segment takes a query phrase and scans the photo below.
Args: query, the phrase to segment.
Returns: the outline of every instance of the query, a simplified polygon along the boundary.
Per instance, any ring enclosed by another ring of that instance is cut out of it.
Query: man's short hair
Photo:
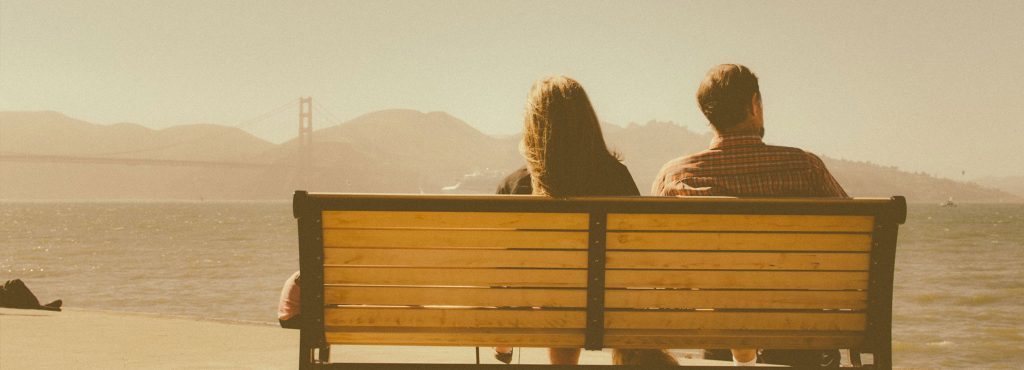
[[[701,111],[717,131],[721,132],[730,128],[745,120],[750,112],[752,99],[755,94],[760,94],[757,76],[745,66],[736,64],[722,64],[711,69],[702,82],[696,94]]]

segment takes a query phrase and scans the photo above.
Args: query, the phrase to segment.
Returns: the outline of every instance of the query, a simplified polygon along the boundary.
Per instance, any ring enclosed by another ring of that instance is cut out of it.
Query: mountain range
[[[151,164],[45,163],[0,160],[0,199],[286,199],[299,187],[311,191],[408,193],[492,193],[505,175],[523,165],[518,149],[519,136],[495,137],[486,135],[465,122],[446,113],[395,109],[368,113],[341,124],[314,131],[310,168],[299,169],[300,150],[297,139],[280,144],[270,143],[237,128],[212,124],[185,125],[156,130],[132,123],[98,125],[53,112],[0,112],[0,156],[21,154],[143,159],[166,159],[223,162],[263,163],[269,166],[236,168],[173,166]],[[881,196],[904,195],[912,202],[939,202],[951,197],[960,202],[1024,202],[1024,180],[1011,178],[979,184],[939,178],[923,173],[910,173],[891,166],[823,157],[827,166],[851,196]],[[645,124],[602,125],[609,147],[621,155],[642,193],[647,193],[658,170],[668,160],[707,148],[711,134],[698,134],[671,122],[652,121]]]

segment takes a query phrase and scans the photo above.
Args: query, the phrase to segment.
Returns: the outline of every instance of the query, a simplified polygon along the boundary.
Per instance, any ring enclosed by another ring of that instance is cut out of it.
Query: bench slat
[[[326,333],[326,341],[332,344],[414,345],[441,346],[510,346],[533,347],[582,347],[584,343],[584,329],[473,329],[451,328],[402,328],[388,327],[383,328],[363,327],[328,327]]]
[[[326,326],[364,326],[460,328],[585,328],[585,311],[581,310],[491,309],[453,309],[431,308],[386,308],[382,307],[366,308],[344,307],[329,307],[324,309]]]
[[[359,304],[376,305],[430,305],[528,307],[560,307],[583,308],[586,304],[586,289],[529,289],[507,288],[466,288],[406,287],[349,287],[327,286],[325,290],[325,304],[332,305],[346,304],[355,305]]]
[[[364,308],[348,307],[330,307],[325,309],[325,324],[329,326],[372,326],[460,328],[585,328],[585,312],[581,310],[489,309],[456,309],[411,307],[407,308],[379,307]],[[612,310],[605,312],[605,327],[609,329],[666,329],[689,330],[768,330],[863,331],[865,327],[865,315],[861,313],[826,311],[804,312],[736,312],[702,311],[683,312],[675,311],[624,311]]]
[[[610,288],[688,288],[711,289],[810,289],[833,290],[866,290],[868,282],[868,272],[831,271],[827,272],[805,271],[687,271],[665,270],[608,270],[606,277],[606,286]]]
[[[831,251],[868,252],[871,246],[871,236],[867,234],[766,233],[724,233],[702,232],[612,232],[607,235],[608,250],[623,249],[669,250],[762,250],[785,251]]]
[[[443,212],[359,211],[323,211],[323,225],[324,229],[339,228],[438,228],[475,229],[542,229],[587,230],[589,225],[589,215],[585,213],[530,213],[480,212]]]
[[[731,312],[709,311],[680,312],[664,311],[606,311],[605,316],[605,327],[609,329],[660,329],[709,330],[814,330],[837,331],[864,331],[866,323],[865,314],[852,312],[817,311],[813,312]]]
[[[755,348],[778,349],[814,349],[859,348],[864,344],[864,334],[860,332],[826,331],[756,331],[702,330],[646,330],[608,329],[604,335],[605,345],[612,348]]]
[[[338,267],[326,266],[325,271],[325,284],[376,285],[453,286],[481,286],[485,287],[498,286],[523,287],[562,287],[581,288],[586,287],[586,269],[566,270],[542,269],[456,269],[434,268],[352,267]]]
[[[664,252],[614,251],[607,253],[607,267],[621,269],[692,269],[735,270],[830,270],[867,271],[869,267],[869,255],[865,253],[782,253],[760,252],[745,253],[739,252]]]
[[[864,334],[856,332],[806,331],[758,331],[680,330],[638,330],[608,329],[604,338],[606,346],[610,348],[725,348],[820,349],[845,348],[858,348],[864,344]],[[583,347],[584,335],[581,329],[482,329],[366,327],[327,327],[326,340],[332,344],[413,345],[436,346],[509,346],[532,347]]]
[[[690,312],[642,311],[609,311],[604,313],[604,327],[610,329],[658,329],[717,330],[809,330],[848,331],[863,331],[866,322],[863,313],[811,312],[780,313],[774,312]]]
[[[584,231],[527,231],[505,230],[462,230],[456,229],[446,230],[394,229],[324,229],[324,247],[382,247],[405,248],[493,248],[550,249],[587,249],[588,233]]]
[[[704,214],[608,214],[608,230],[660,230],[683,231],[763,231],[798,232],[854,232],[867,233],[872,231],[874,218],[870,216],[799,215],[738,215]]]
[[[667,288],[730,289],[800,289],[823,290],[863,290],[867,288],[868,272],[766,271],[669,271],[647,270],[608,270],[607,275],[607,287],[612,288]],[[580,269],[565,270],[553,269],[457,269],[435,268],[353,267],[342,267],[326,266],[325,271],[325,284],[367,285],[452,286],[468,286],[551,287],[586,288],[586,270]]]
[[[730,309],[848,309],[861,310],[866,308],[867,291],[800,291],[766,290],[742,291],[686,290],[646,289],[638,290],[608,289],[605,294],[606,307],[611,308],[707,308]]]
[[[346,248],[324,248],[324,265],[391,266],[464,268],[469,267],[563,268],[587,268],[587,251],[523,250],[483,250],[453,249],[445,250]]]

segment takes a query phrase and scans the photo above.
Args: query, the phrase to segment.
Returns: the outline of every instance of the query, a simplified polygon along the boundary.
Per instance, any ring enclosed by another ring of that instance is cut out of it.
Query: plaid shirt
[[[847,197],[846,193],[829,172],[821,160],[815,155],[796,148],[766,145],[758,134],[733,134],[716,137],[707,150],[673,160],[663,166],[652,187],[652,195],[716,196]]]

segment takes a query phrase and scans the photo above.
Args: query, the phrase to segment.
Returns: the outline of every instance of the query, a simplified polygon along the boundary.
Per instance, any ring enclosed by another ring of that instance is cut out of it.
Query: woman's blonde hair
[[[607,149],[596,114],[586,93],[578,82],[565,76],[551,76],[534,82],[528,97],[524,122],[524,136],[519,148],[525,158],[532,178],[533,194],[561,197],[592,195],[595,184],[608,180],[598,178],[612,161],[618,161],[618,157]]]

